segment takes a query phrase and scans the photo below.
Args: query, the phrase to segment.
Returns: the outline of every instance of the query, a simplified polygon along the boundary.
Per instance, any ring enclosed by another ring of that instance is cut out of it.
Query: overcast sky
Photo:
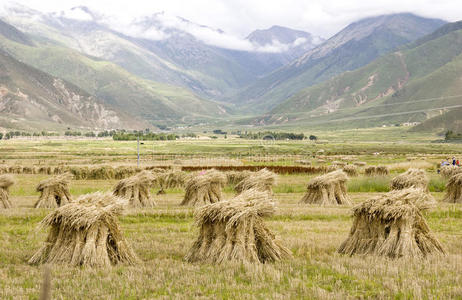
[[[462,1],[456,0],[326,0],[151,0],[18,0],[16,2],[35,9],[47,12],[65,10],[74,6],[83,5],[109,15],[116,15],[127,19],[137,16],[150,14],[163,11],[169,14],[180,16],[193,22],[221,29],[228,33],[237,37],[244,37],[254,30],[267,28],[273,25],[279,25],[302,30],[327,38],[334,34],[350,23],[364,17],[399,12],[410,12],[427,17],[440,18],[449,21],[457,21],[462,19]]]

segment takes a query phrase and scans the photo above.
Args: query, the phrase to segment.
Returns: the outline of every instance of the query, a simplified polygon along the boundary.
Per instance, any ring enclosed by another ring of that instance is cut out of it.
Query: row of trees
[[[137,138],[144,141],[153,140],[175,140],[181,137],[180,135],[173,133],[154,133],[147,130],[134,131],[118,130],[103,131],[96,133],[92,131],[88,132],[66,130],[64,134],[65,136],[80,137],[82,136],[87,137],[111,137],[117,141],[124,141],[137,140]],[[240,138],[246,139],[263,140],[302,140],[308,138],[302,133],[280,132],[265,131],[263,132],[233,132],[233,134],[238,134]],[[59,134],[44,131],[31,133],[16,131],[12,131],[5,134],[0,133],[0,139],[9,139],[18,136],[59,136]],[[182,138],[190,137],[191,138],[195,138],[198,136],[194,133],[190,132],[181,134]],[[226,139],[227,132],[217,129],[212,132],[216,134],[224,134]],[[312,140],[317,140],[316,136],[310,134],[309,139]],[[452,136],[452,132],[446,136]],[[217,136],[212,136],[212,138],[217,138]]]
[[[44,131],[38,132],[28,133],[30,132],[15,131],[11,131],[4,134],[0,132],[0,140],[3,139],[7,140],[15,137],[30,137],[35,136],[33,137],[46,136],[59,136],[59,134],[57,133],[48,132]]]
[[[178,134],[155,133],[147,132],[149,133],[143,132],[131,132],[133,133],[125,132],[117,132],[112,136],[113,140],[120,141],[126,141],[137,140],[138,136],[141,141],[165,140],[175,140],[179,138]]]
[[[448,141],[458,140],[462,140],[462,133],[458,133],[451,130],[448,130],[445,134],[445,140]]]
[[[270,139],[275,140],[302,140],[306,138],[306,136],[302,133],[280,132],[265,131],[263,132],[258,132],[254,133],[250,132],[240,133],[238,137],[246,139],[263,140],[267,139],[266,140]],[[309,137],[314,137],[315,140],[316,138],[317,137],[312,136]]]
[[[108,131],[104,131],[97,133],[91,131],[89,132],[85,132],[83,133],[79,131],[71,131],[67,130],[69,131],[65,131],[65,136],[76,136],[95,137],[110,137],[114,136],[117,132],[114,130]]]

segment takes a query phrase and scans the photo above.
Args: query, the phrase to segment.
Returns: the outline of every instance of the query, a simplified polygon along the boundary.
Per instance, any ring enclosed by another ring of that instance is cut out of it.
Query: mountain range
[[[390,51],[399,46],[417,39],[433,31],[445,23],[444,21],[419,17],[412,14],[404,13],[367,18],[351,24],[319,46],[308,51],[287,65],[262,78],[240,93],[236,99],[237,103],[260,110],[269,110],[284,100],[306,87],[323,81],[343,72],[353,70],[365,65],[381,55]]]
[[[443,115],[461,103],[461,98],[457,98],[460,69],[460,24],[403,13],[372,17],[354,22],[327,40],[307,32],[276,26],[251,32],[247,37],[238,40],[222,31],[162,13],[152,14],[123,23],[82,6],[55,13],[44,13],[16,4],[8,4],[0,13],[0,62],[7,67],[1,74],[0,83],[2,89],[0,127],[16,127],[22,123],[38,128],[73,126],[93,128],[143,128],[150,127],[204,125],[228,120],[236,125],[311,126],[348,123],[351,127],[380,125],[414,121],[422,122]],[[84,109],[98,106],[93,115]],[[76,104],[72,103],[75,95],[80,97]],[[33,109],[39,102],[40,110]],[[29,96],[23,98],[18,92]],[[435,82],[441,83],[434,89]]]
[[[462,87],[460,83],[462,78],[462,22],[457,22],[444,25],[436,31],[375,60],[367,65],[354,71],[346,72],[322,83],[307,88],[299,92],[276,107],[264,117],[256,121],[262,123],[302,123],[314,125],[356,126],[391,125],[399,123],[422,122],[438,115],[443,115],[449,110],[462,107]]]

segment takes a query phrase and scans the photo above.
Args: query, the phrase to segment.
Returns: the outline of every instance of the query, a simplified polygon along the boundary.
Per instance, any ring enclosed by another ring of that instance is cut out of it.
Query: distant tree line
[[[59,134],[57,133],[44,131],[38,132],[29,133],[31,132],[13,131],[11,131],[4,134],[2,133],[0,133],[0,140],[3,139],[5,140],[10,139],[16,137],[29,137],[50,136],[59,136]]]
[[[457,133],[451,130],[448,130],[445,134],[445,140],[449,141],[452,140],[462,140],[462,133]]]
[[[240,133],[239,136],[240,138],[258,140],[270,139],[279,140],[302,140],[306,138],[306,136],[302,133],[279,132],[265,131],[263,132],[255,132],[257,133],[248,132]]]
[[[139,139],[143,141],[174,140],[179,139],[177,138],[181,137],[176,134],[170,133],[172,134],[160,133],[155,133],[139,131],[138,132],[134,131],[136,132],[118,132],[113,135],[113,140],[120,141],[128,141],[137,140],[138,136],[140,138]]]
[[[96,133],[92,131],[81,133],[83,132],[77,131],[73,131],[67,130],[69,131],[65,131],[64,135],[67,136],[76,136],[95,137],[111,137],[118,132],[114,131],[116,130],[107,131],[103,131]]]
[[[228,133],[224,131],[223,131],[220,129],[217,129],[213,130],[213,133],[216,134],[221,134],[225,135]]]

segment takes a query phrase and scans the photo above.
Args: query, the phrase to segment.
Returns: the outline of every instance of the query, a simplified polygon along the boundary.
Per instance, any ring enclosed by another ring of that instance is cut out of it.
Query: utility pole
[[[138,132],[137,139],[137,166],[139,169],[140,161],[140,147],[139,138],[139,134]]]

